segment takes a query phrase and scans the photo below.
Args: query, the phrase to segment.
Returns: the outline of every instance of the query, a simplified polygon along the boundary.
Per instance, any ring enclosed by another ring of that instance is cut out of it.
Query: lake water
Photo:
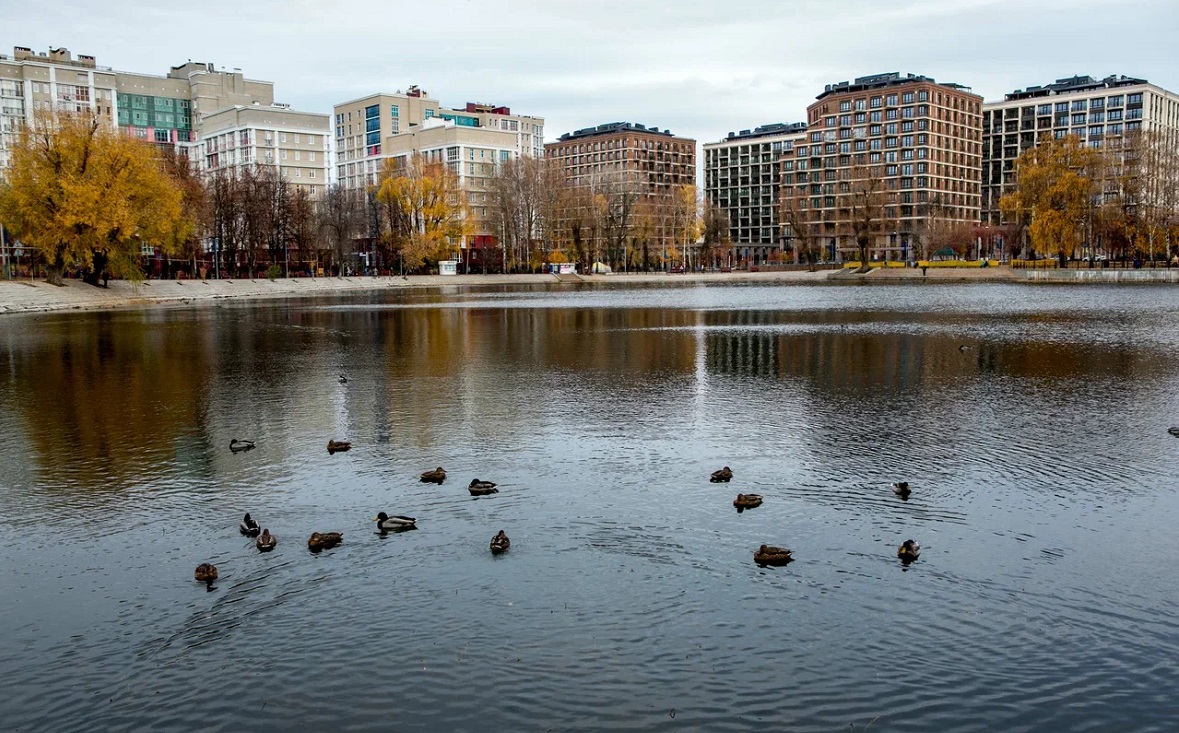
[[[682,731],[1173,731],[1179,728],[1178,442],[1166,429],[1179,423],[1179,290],[1170,287],[924,286],[765,286],[439,290],[349,298],[0,319],[0,730],[111,730]],[[278,537],[278,549],[261,555],[236,527],[247,510]],[[758,568],[751,555],[762,542],[792,548],[797,560],[786,568]],[[380,537],[371,519],[380,511],[417,516],[419,530]],[[305,543],[312,530],[344,532],[341,546],[312,556]],[[193,567],[209,560],[221,569],[213,591],[192,580]],[[910,536],[924,546],[919,561],[902,568],[895,547]],[[764,506],[737,515],[730,504],[738,491],[764,494]],[[473,499],[464,488],[473,477],[499,482],[500,494]],[[450,474],[442,487],[417,482],[418,473],[442,464]],[[504,528],[512,549],[493,558],[487,542]],[[328,456],[327,439],[352,440],[352,452]],[[256,439],[256,451],[230,453],[231,438]],[[728,464],[733,483],[709,484],[709,473]],[[888,487],[909,481],[913,497],[901,502]]]

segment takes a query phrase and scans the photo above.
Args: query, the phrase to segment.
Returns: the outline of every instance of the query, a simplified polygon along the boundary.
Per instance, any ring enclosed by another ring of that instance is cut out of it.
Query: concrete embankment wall
[[[1179,268],[1175,269],[1121,269],[1033,270],[1015,271],[1022,273],[1024,279],[1030,282],[1047,283],[1119,283],[1123,284],[1142,283],[1179,283]]]

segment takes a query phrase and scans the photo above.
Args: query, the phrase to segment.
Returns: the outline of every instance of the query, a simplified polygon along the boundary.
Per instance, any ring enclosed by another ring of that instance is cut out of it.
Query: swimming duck
[[[308,540],[308,547],[312,552],[317,552],[323,549],[330,549],[342,542],[343,533],[333,532],[322,533],[314,532]]]
[[[268,529],[264,529],[261,535],[257,538],[256,543],[257,549],[262,552],[268,552],[274,549],[277,543],[276,538],[270,533]]]
[[[250,514],[246,513],[243,520],[239,525],[239,529],[241,534],[252,537],[256,537],[260,532],[260,527],[258,523],[252,519]]]
[[[901,559],[903,563],[907,564],[917,559],[920,553],[921,547],[916,541],[909,539],[902,543],[897,552],[897,556]]]
[[[500,530],[493,538],[490,543],[490,549],[493,555],[498,555],[510,548],[510,540],[506,535],[504,531]]]
[[[251,440],[240,440],[232,438],[229,447],[232,452],[242,452],[250,450],[255,447],[255,441]]]
[[[911,491],[908,482],[897,482],[892,484],[893,493],[903,499],[909,498]]]
[[[733,506],[737,508],[738,512],[748,509],[755,508],[761,506],[763,502],[763,496],[755,494],[739,494],[733,502]]]
[[[434,470],[423,472],[420,476],[420,481],[424,483],[433,483],[441,485],[446,480],[446,471],[440,466]]]
[[[1173,436],[1179,437],[1179,427],[1172,427],[1168,429],[1168,433]]]
[[[338,380],[339,384],[346,384],[348,381],[345,375],[344,374],[340,374]]]
[[[498,493],[497,484],[489,481],[482,481],[476,478],[472,480],[468,487],[470,493],[474,496],[480,496]]]
[[[351,449],[351,443],[346,441],[341,441],[329,440],[327,446],[328,454],[333,454],[336,452],[345,452]]]
[[[784,566],[793,560],[791,550],[773,546],[769,546],[762,544],[758,550],[754,552],[754,561],[759,565]]]
[[[411,529],[416,529],[416,519],[412,517],[401,515],[388,516],[385,512],[380,512],[374,519],[377,524],[378,529],[383,533],[391,531],[401,531]]]
[[[218,577],[218,571],[215,565],[208,563],[202,563],[195,568],[194,577],[197,582],[202,582],[211,585]]]
[[[713,472],[710,477],[710,482],[715,483],[728,482],[732,479],[733,473],[729,467],[725,466],[723,469]]]

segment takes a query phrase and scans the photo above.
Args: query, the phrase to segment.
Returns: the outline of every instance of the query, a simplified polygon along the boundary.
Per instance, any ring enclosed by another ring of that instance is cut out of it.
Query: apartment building
[[[740,264],[766,264],[774,252],[782,253],[788,243],[786,233],[780,225],[780,189],[783,158],[792,160],[795,145],[806,142],[806,123],[776,123],[728,134],[724,140],[703,145],[705,198],[727,215],[735,263]]]
[[[487,248],[495,244],[489,210],[489,181],[499,163],[524,157],[540,157],[543,153],[544,119],[536,116],[513,114],[509,107],[482,103],[467,103],[463,108],[446,108],[415,85],[402,92],[373,94],[333,106],[337,181],[346,189],[363,189],[377,184],[382,167],[388,159],[401,164],[418,153],[428,162],[444,163],[456,174],[468,200],[473,233],[460,244],[461,248]]]
[[[1121,138],[1139,131],[1156,130],[1170,136],[1172,147],[1179,148],[1179,95],[1156,86],[1143,79],[1112,75],[1099,80],[1089,76],[1073,76],[1042,86],[1033,86],[1006,94],[1003,100],[984,104],[982,117],[983,137],[982,220],[991,224],[1003,223],[998,200],[1013,189],[1016,183],[1014,165],[1020,154],[1049,136],[1058,139],[1074,134],[1091,147],[1100,148],[1113,138]]]
[[[327,114],[295,112],[282,105],[237,105],[204,115],[201,122],[201,136],[190,156],[204,173],[209,175],[249,166],[271,167],[290,184],[304,190],[313,198],[321,197],[328,184],[329,118]]]
[[[886,73],[828,85],[807,110],[808,133],[805,144],[795,144],[793,161],[784,161],[782,174],[783,196],[789,196],[807,210],[811,234],[832,257],[837,251],[850,258],[858,252],[851,230],[852,195],[868,181],[881,180],[888,232],[875,235],[871,255],[890,259],[911,258],[926,241],[933,220],[950,224],[978,223],[980,212],[982,98],[963,86],[913,74]]]
[[[609,197],[624,195],[634,196],[636,201],[655,207],[672,203],[677,188],[696,184],[696,140],[676,136],[669,131],[628,122],[615,122],[582,129],[561,135],[558,141],[544,145],[546,156],[562,173],[568,186],[598,191]],[[659,224],[653,235],[654,245],[672,246],[679,244],[671,227],[669,215],[658,216]],[[633,217],[629,227],[632,231],[642,224],[639,217]]]
[[[231,117],[255,123],[264,118],[271,128],[238,127],[238,134],[248,129],[269,130],[279,139],[284,132],[296,131],[302,136],[315,133],[321,146],[330,132],[328,115],[308,115],[274,103],[273,82],[245,79],[240,69],[217,70],[214,65],[189,61],[171,68],[166,75],[125,72],[98,66],[93,56],[73,55],[64,47],[37,54],[27,47],[15,47],[12,56],[0,55],[0,170],[7,164],[7,152],[21,126],[32,123],[38,111],[55,109],[76,112],[89,111],[135,137],[161,144],[172,145],[185,154],[197,150],[193,158],[202,171],[225,170],[228,159],[218,156],[218,165],[209,169],[204,153],[212,147],[204,138],[206,134],[227,134],[227,110],[239,110]],[[327,179],[327,161],[322,148],[317,148],[316,162],[321,163],[314,179],[321,183]],[[251,165],[258,161],[256,156],[234,156],[237,165]],[[291,181],[308,186],[307,171]],[[292,166],[292,173],[303,170],[302,166]],[[215,123],[206,127],[206,118]]]
[[[696,170],[696,140],[674,136],[670,131],[627,122],[615,122],[582,129],[561,135],[557,141],[545,145],[545,155],[560,167],[571,186],[591,186],[612,176],[634,181],[643,194],[653,196],[668,195],[677,186],[694,185]]]

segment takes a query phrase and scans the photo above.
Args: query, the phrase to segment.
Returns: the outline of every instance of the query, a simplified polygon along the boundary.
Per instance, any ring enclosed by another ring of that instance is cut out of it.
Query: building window
[[[372,105],[365,108],[365,119],[371,119],[379,116],[379,105]]]
[[[399,106],[393,104],[390,109],[390,114],[393,119],[399,119]]]

